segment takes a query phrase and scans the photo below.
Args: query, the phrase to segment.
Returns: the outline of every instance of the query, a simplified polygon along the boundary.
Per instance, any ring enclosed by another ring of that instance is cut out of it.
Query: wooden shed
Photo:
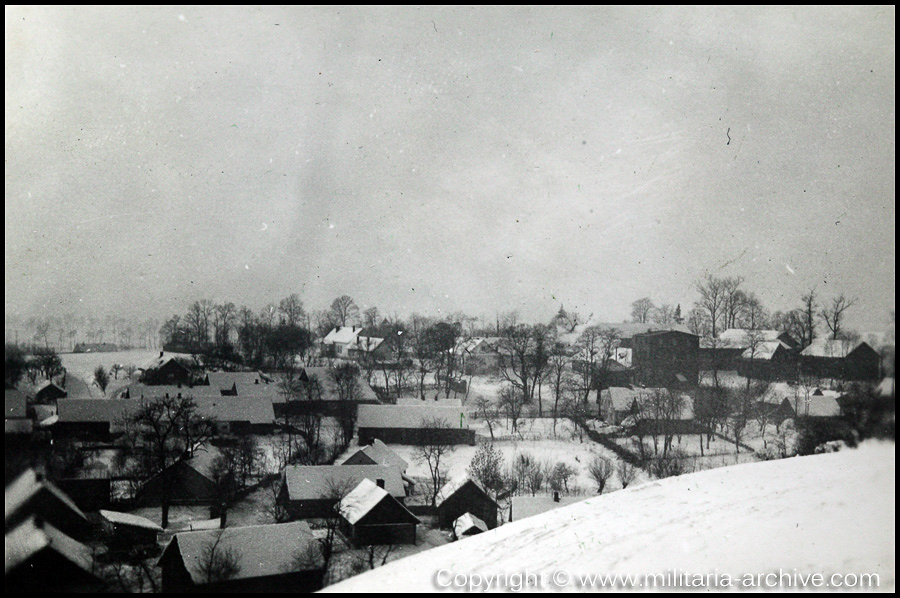
[[[477,517],[487,525],[488,529],[492,529],[497,526],[499,506],[496,502],[477,481],[466,478],[463,478],[446,484],[439,492],[436,503],[440,528],[449,529],[458,518],[467,513],[471,514]]]
[[[341,524],[344,535],[358,546],[389,544],[416,544],[416,526],[421,522],[397,500],[384,489],[382,480],[381,485],[368,479],[364,479],[335,506],[341,517]]]

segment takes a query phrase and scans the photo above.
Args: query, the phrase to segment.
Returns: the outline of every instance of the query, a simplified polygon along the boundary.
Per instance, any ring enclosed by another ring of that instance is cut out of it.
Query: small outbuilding
[[[159,525],[143,517],[126,513],[106,510],[100,510],[99,513],[102,520],[104,530],[109,538],[110,547],[128,548],[139,546],[157,545],[158,535],[164,531]]]
[[[453,539],[457,540],[482,533],[488,530],[486,523],[477,517],[467,512],[454,521],[452,525]]]
[[[416,544],[416,526],[421,522],[402,504],[393,497],[384,489],[382,480],[381,485],[368,479],[364,479],[335,506],[341,517],[341,525],[344,535],[358,546],[393,544]]]
[[[497,503],[477,481],[467,478],[462,478],[445,485],[439,492],[436,503],[440,528],[449,529],[458,518],[467,513],[475,516],[485,523],[488,529],[492,529],[497,526],[499,507]]]

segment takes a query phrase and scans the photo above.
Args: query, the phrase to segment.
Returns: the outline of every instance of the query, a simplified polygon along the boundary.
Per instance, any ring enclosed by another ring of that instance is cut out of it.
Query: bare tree
[[[591,476],[598,485],[598,494],[602,494],[608,481],[612,476],[614,472],[613,462],[607,457],[600,455],[595,455],[592,461],[588,466],[588,471]]]
[[[833,339],[838,339],[842,336],[844,321],[844,312],[856,304],[857,299],[847,299],[842,293],[839,297],[833,298],[830,306],[823,307],[819,313],[820,317],[830,332]]]
[[[359,309],[352,298],[347,295],[342,295],[333,301],[330,308],[335,320],[342,326],[346,326],[348,322],[357,320],[359,313]]]
[[[301,326],[305,317],[305,312],[303,308],[303,304],[298,294],[294,293],[281,300],[278,307],[278,311],[282,316],[284,324],[291,326]]]
[[[726,279],[717,278],[708,273],[704,280],[694,283],[700,295],[700,300],[697,304],[710,326],[710,335],[713,339],[718,337],[718,322],[723,319],[723,315],[729,303],[733,285]]]
[[[226,580],[234,577],[241,572],[240,559],[240,553],[232,546],[221,546],[221,539],[226,530],[213,531],[214,540],[202,548],[197,561],[205,583],[210,584]]]
[[[355,430],[357,408],[357,404],[363,394],[359,381],[359,368],[354,363],[345,362],[329,368],[328,375],[334,385],[338,398],[338,411],[337,415],[340,426],[342,449],[348,447],[351,441]]]
[[[798,321],[798,326],[801,333],[801,349],[810,345],[816,337],[816,315],[818,307],[815,287],[814,287],[801,297],[801,306],[799,310]]]
[[[483,420],[488,427],[492,442],[494,439],[494,429],[499,423],[499,417],[497,411],[494,407],[492,402],[489,398],[479,394],[475,399],[474,403],[477,417]]]
[[[139,408],[129,416],[123,418],[124,436],[123,454],[134,456],[132,475],[145,479],[163,471],[179,460],[192,456],[194,451],[203,446],[212,437],[214,429],[210,420],[199,412],[192,397],[178,397],[158,398],[142,402]],[[167,527],[173,480],[163,476],[161,483],[162,527]]]
[[[636,478],[638,470],[634,465],[623,459],[617,463],[617,471],[622,484],[622,488],[624,489],[633,482]]]
[[[438,418],[433,418],[429,420],[423,420],[420,426],[424,434],[424,443],[418,447],[417,456],[418,460],[425,463],[428,468],[431,485],[431,505],[436,507],[437,497],[446,480],[447,470],[445,459],[455,450],[455,446],[449,441],[448,434],[450,427],[446,421]]]
[[[650,317],[653,312],[655,307],[652,301],[649,297],[644,297],[633,302],[631,314],[633,322],[642,323],[646,323],[650,321]]]
[[[651,313],[651,318],[654,323],[665,326],[675,323],[675,308],[669,304],[663,304],[655,308]]]

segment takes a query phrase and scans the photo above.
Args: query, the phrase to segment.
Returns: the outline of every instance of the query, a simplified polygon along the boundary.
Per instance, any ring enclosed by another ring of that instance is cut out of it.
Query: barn
[[[43,404],[49,404],[67,396],[67,391],[52,381],[46,381],[39,386],[35,392],[35,402]]]
[[[156,563],[162,570],[162,592],[256,593],[313,592],[322,588],[324,565],[318,543],[306,522],[287,523],[227,528],[221,530],[197,531],[175,534]],[[227,565],[231,565],[232,572],[226,576],[221,570]]]
[[[104,531],[107,535],[110,547],[129,549],[138,546],[156,546],[158,535],[164,531],[160,526],[146,518],[130,514],[106,510],[99,511]]]
[[[467,513],[479,518],[491,529],[497,526],[499,507],[497,503],[485,490],[481,484],[474,480],[467,478],[461,478],[445,485],[439,492],[436,503],[440,528],[450,528],[457,519]]]
[[[475,431],[468,426],[468,414],[465,409],[460,407],[421,405],[360,405],[358,411],[358,427],[359,441],[361,445],[371,444],[377,438],[388,444],[422,445],[431,443],[462,444],[475,445]]]
[[[164,494],[168,493],[170,505],[202,505],[217,504],[219,495],[219,490],[211,471],[214,455],[205,451],[199,451],[190,459],[181,459],[145,482],[138,491],[136,497],[136,504],[141,507],[162,505]]]
[[[833,378],[845,380],[860,380],[873,381],[878,379],[880,375],[881,356],[866,342],[834,339],[816,339],[800,353],[800,366],[804,373],[821,378]]]
[[[375,483],[369,479],[364,479],[335,506],[341,517],[341,529],[345,536],[358,546],[390,544],[416,544],[416,526],[421,523],[405,506],[387,492],[384,487],[384,480]]]

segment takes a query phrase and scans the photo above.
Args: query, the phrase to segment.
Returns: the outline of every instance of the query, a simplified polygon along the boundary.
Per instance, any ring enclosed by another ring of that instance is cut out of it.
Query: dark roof
[[[273,423],[275,418],[271,400],[265,398],[243,397],[223,397],[193,397],[198,412],[214,421],[223,422],[240,422],[247,421],[253,424],[264,424]],[[74,399],[60,402],[58,409],[59,421],[65,423],[98,423],[105,422],[114,423],[136,412],[145,401],[139,398],[130,399]]]
[[[372,463],[394,467],[398,468],[401,472],[405,472],[408,467],[408,463],[401,457],[380,440],[375,439],[373,443],[364,447],[349,457],[347,461],[351,460],[359,453],[366,456]]]
[[[490,500],[496,504],[496,502],[478,481],[465,477],[460,477],[445,484],[441,489],[438,494],[435,506],[439,507],[454,495],[465,487],[472,486],[476,488]]]
[[[57,507],[60,502],[67,508],[80,520],[87,522],[86,516],[70,498],[51,482],[32,469],[28,469],[5,488],[5,521],[8,521],[32,504],[32,500],[43,493],[50,494],[57,502]]]

